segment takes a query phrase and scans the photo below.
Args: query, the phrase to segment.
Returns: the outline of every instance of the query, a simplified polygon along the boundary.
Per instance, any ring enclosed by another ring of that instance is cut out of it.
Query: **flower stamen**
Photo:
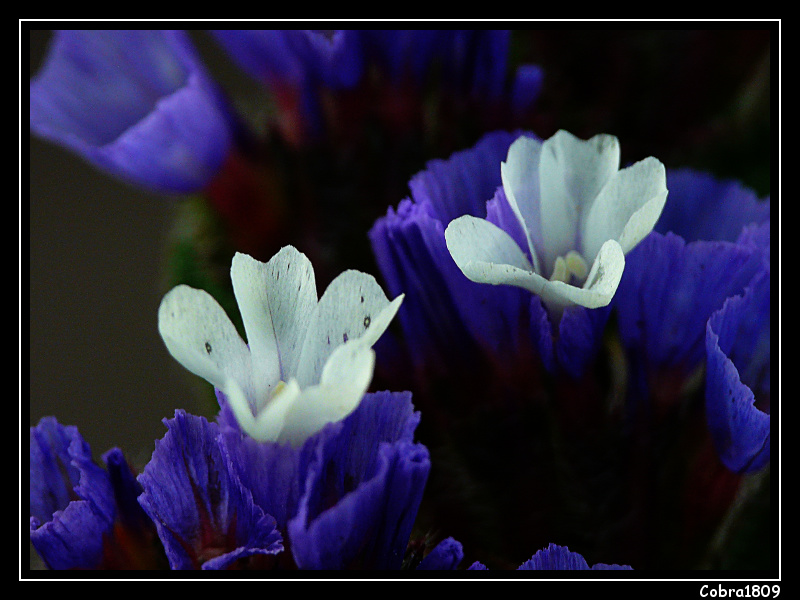
[[[550,281],[559,281],[573,285],[582,285],[588,274],[588,267],[586,262],[579,252],[570,249],[565,256],[557,257],[554,265],[553,272],[550,277]]]

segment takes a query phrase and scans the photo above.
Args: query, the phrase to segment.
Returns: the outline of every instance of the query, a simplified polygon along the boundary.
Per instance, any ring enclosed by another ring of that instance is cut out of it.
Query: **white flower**
[[[242,430],[259,441],[289,442],[297,446],[328,423],[341,420],[356,408],[371,382],[375,358],[372,346],[384,332],[399,308],[403,295],[390,302],[372,275],[352,270],[343,272],[330,285],[318,302],[313,268],[308,258],[293,247],[287,245],[265,264],[239,252],[233,258],[231,272],[234,293],[240,310],[248,343],[244,342],[220,305],[207,292],[180,285],[165,295],[159,309],[159,331],[169,351],[185,368],[208,381],[224,393]]]
[[[584,141],[563,130],[544,142],[521,136],[510,146],[506,162],[501,163],[501,176],[505,195],[527,239],[528,256],[507,233],[488,221],[470,216],[459,217],[450,223],[445,232],[447,246],[456,264],[469,279],[480,283],[515,285],[540,295],[550,310],[559,315],[565,306],[574,305],[595,308],[609,305],[624,271],[624,256],[650,232],[661,214],[667,195],[665,168],[652,156],[619,171],[619,145],[616,136],[601,134]]]

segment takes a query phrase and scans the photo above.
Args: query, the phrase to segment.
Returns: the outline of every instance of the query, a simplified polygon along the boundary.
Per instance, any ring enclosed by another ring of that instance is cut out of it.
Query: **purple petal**
[[[762,468],[770,461],[770,412],[769,401],[770,335],[770,283],[769,270],[765,270],[757,276],[743,294],[729,299],[709,320],[706,331],[707,368],[706,385],[706,414],[714,445],[723,463],[734,472],[750,472]]]
[[[419,417],[411,408],[409,393],[385,393],[367,394],[357,410],[340,424],[342,428],[330,435],[321,435],[316,461],[309,469],[306,489],[297,516],[290,520],[288,528],[292,550],[299,569],[339,569],[343,568],[396,569],[401,565],[430,467],[429,455],[425,447],[410,440]]]
[[[132,31],[56,31],[42,71],[30,81],[31,129],[40,136],[66,147],[113,175],[161,192],[189,192],[203,188],[217,172],[228,153],[231,142],[231,118],[217,91],[194,53],[187,35],[179,31],[142,30]]]
[[[156,448],[150,461],[138,479],[145,491],[138,501],[155,522],[172,569],[225,568],[239,558],[260,554],[278,554],[283,548],[274,520],[254,504],[251,495],[234,474],[218,443],[218,426],[203,419],[177,410],[174,420],[164,420],[169,430],[164,438],[156,442]]]
[[[686,241],[709,240],[735,241],[744,227],[752,223],[760,223],[769,219],[770,211],[769,197],[760,200],[754,192],[736,181],[718,179],[709,174],[688,169],[673,169],[667,171],[668,198],[661,215],[654,229],[661,233],[672,232],[683,237]]]
[[[540,550],[520,566],[518,570],[589,570],[588,564],[582,555],[571,551],[566,547],[559,546],[551,543],[548,548]]]
[[[519,570],[589,570],[590,568],[583,556],[578,553],[570,551],[567,547],[560,546],[551,543],[548,547],[537,552],[534,556],[519,567]],[[615,565],[611,565],[599,563],[592,566],[590,570],[632,570],[631,566]]]
[[[624,273],[614,301],[617,311],[620,332],[624,345],[638,352],[649,368],[679,368],[688,373],[702,361],[706,322],[713,312],[719,309],[727,298],[740,293],[760,268],[763,258],[754,246],[721,241],[699,241],[687,243],[681,238],[671,233],[664,235],[653,232],[627,255]]]
[[[108,535],[114,523],[115,511],[114,494],[106,472],[93,462],[90,448],[74,426],[62,426],[53,417],[46,417],[30,430],[30,538],[35,548],[50,569],[91,568],[100,567],[103,557],[104,537]]]

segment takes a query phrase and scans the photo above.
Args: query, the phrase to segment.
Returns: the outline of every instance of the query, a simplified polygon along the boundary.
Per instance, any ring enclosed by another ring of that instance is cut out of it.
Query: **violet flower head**
[[[111,175],[160,192],[185,193],[203,189],[216,174],[229,152],[233,136],[231,115],[219,92],[196,55],[188,35],[183,31],[137,30],[88,31],[64,30],[56,31],[41,71],[30,81],[30,120],[32,132],[67,148]]]
[[[674,381],[688,380],[707,358],[707,327],[712,316],[730,299],[743,294],[755,277],[765,278],[767,289],[769,280],[769,198],[760,199],[750,190],[736,182],[719,180],[704,173],[683,169],[667,172],[671,199],[653,233],[631,253],[615,301],[620,338],[636,365],[637,378],[632,382],[633,394],[651,396],[660,389],[678,389],[660,384],[667,379]],[[749,347],[763,334],[763,327],[742,330],[746,337],[741,343]],[[760,301],[758,314],[766,314],[766,321],[758,319],[761,326],[769,322],[769,292]]]
[[[112,449],[104,455],[105,470],[93,461],[90,448],[74,426],[63,426],[51,417],[41,420],[37,426],[30,428],[30,540],[49,569],[118,569],[163,568],[165,564],[164,554],[155,537],[155,526],[139,505],[136,498],[142,491],[120,449]]]
[[[431,467],[428,448],[412,439],[421,415],[413,410],[410,393],[379,392],[365,395],[357,410],[344,420],[331,425],[309,441],[304,450],[314,453],[305,476],[304,492],[299,500],[296,513],[288,522],[288,537],[297,566],[304,569],[345,569],[392,570],[401,568]],[[253,469],[258,465],[249,465],[242,468]]]
[[[619,146],[609,135],[582,141],[562,131],[543,143],[532,134],[496,132],[446,160],[434,160],[408,183],[412,194],[375,223],[369,237],[388,290],[405,290],[408,298],[398,314],[408,362],[415,367],[415,396],[423,414],[433,413],[451,429],[428,434],[442,445],[445,462],[456,452],[467,458],[459,465],[477,488],[505,485],[533,515],[526,527],[543,531],[540,537],[581,543],[608,534],[601,525],[610,509],[631,538],[618,540],[620,555],[628,564],[654,565],[665,559],[658,548],[643,550],[634,531],[660,528],[633,499],[614,490],[648,488],[650,477],[678,477],[665,471],[669,455],[692,456],[654,514],[667,516],[673,505],[682,505],[686,519],[664,534],[704,543],[693,516],[702,510],[711,523],[731,504],[740,484],[736,473],[760,471],[769,461],[769,291],[769,203],[740,184],[690,170],[669,170],[652,157],[619,170]],[[561,501],[578,491],[541,466],[563,461],[590,479],[601,472],[609,481],[563,505]],[[478,540],[503,546],[508,535],[493,535],[455,523],[451,533],[468,547]],[[480,466],[510,454],[529,456],[525,476]],[[585,528],[577,527],[570,507],[595,503],[601,516]],[[477,434],[488,440],[494,431],[497,450],[473,454],[463,449]],[[444,489],[465,475],[453,466],[453,472],[433,472],[434,488]],[[409,371],[392,354],[377,369],[390,373]],[[640,450],[632,463],[623,458],[632,444]],[[561,442],[556,449],[540,442],[552,434]],[[758,316],[743,326],[743,310]],[[698,557],[687,555],[674,560],[690,564]],[[632,513],[643,520],[637,526],[626,520]],[[513,432],[530,440],[512,442]],[[499,519],[509,530],[520,525]]]
[[[410,182],[412,197],[377,221],[370,234],[375,256],[390,288],[400,289],[400,280],[415,287],[426,308],[417,310],[414,297],[399,317],[407,331],[435,331],[454,321],[453,330],[465,329],[476,344],[494,354],[510,350],[512,355],[522,346],[533,346],[548,371],[563,370],[577,377],[594,354],[629,252],[651,229],[667,199],[663,165],[651,158],[618,172],[619,148],[616,139],[603,135],[584,142],[562,131],[543,143],[534,136],[498,132],[485,136],[475,147],[453,155],[448,161],[434,160]],[[411,236],[420,236],[431,257],[422,257],[420,245]],[[416,349],[419,343],[414,335],[407,335]]]
[[[174,420],[164,421],[168,428],[166,436],[157,442],[152,458],[138,479],[144,490],[139,502],[156,524],[172,569],[225,569],[237,561],[256,555],[273,555],[282,551],[281,535],[276,528],[276,520],[255,505],[250,491],[242,485],[231,469],[218,444],[218,425],[177,410]]]

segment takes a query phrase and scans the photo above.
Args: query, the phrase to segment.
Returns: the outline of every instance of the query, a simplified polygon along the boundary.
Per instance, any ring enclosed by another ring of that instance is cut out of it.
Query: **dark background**
[[[165,349],[157,330],[157,310],[164,290],[164,247],[179,199],[156,195],[109,177],[70,152],[30,135],[29,274],[30,309],[29,390],[31,427],[43,416],[54,415],[62,424],[76,425],[97,456],[116,445],[137,463],[148,460],[154,441],[166,432],[160,419],[173,416],[175,408],[184,407],[190,381]],[[37,73],[50,31],[32,31],[30,37],[30,75]]]

